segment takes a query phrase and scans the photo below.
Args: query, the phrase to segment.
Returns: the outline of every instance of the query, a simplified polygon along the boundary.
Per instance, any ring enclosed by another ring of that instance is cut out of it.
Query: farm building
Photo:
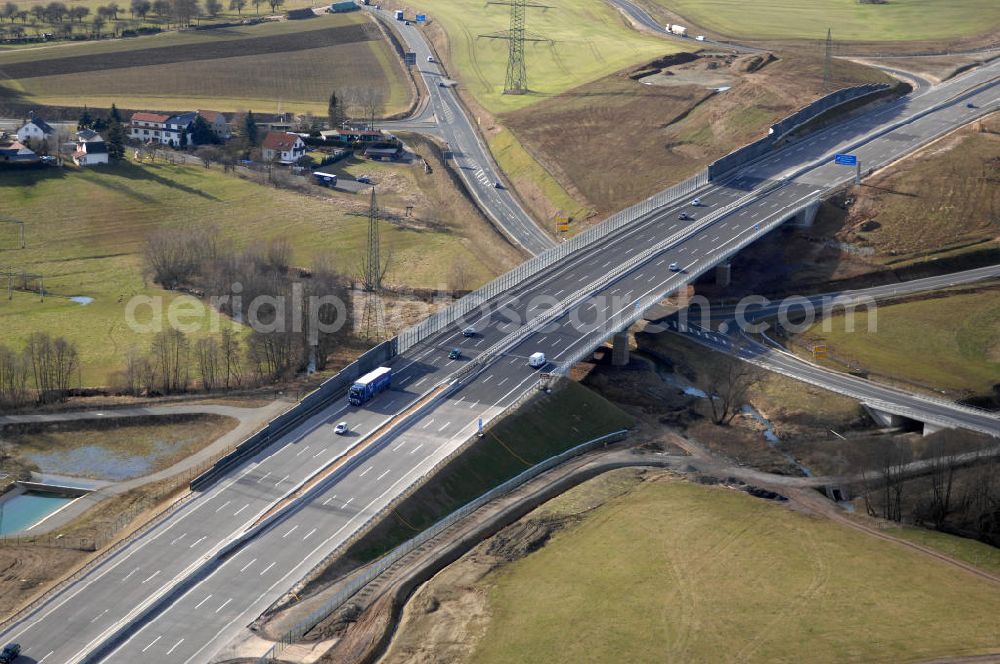
[[[103,138],[98,134],[92,130],[87,129],[77,133],[76,151],[74,152],[72,157],[75,164],[82,167],[100,164],[107,164],[109,159],[106,145]]]
[[[300,136],[285,132],[276,132],[272,131],[267,133],[262,144],[262,157],[265,162],[277,161],[282,164],[293,164],[306,154],[305,144]]]
[[[129,125],[129,137],[143,142],[161,142],[161,134],[165,129],[166,123],[170,116],[165,114],[145,112],[137,112],[132,115]]]
[[[356,10],[358,7],[353,0],[348,0],[346,1],[335,2],[329,5],[329,12],[334,13],[344,12]]]
[[[383,148],[369,147],[364,150],[364,157],[376,161],[396,161],[402,154],[402,147],[393,147]]]
[[[19,141],[26,143],[30,141],[41,142],[55,137],[57,131],[43,120],[31,113],[28,120],[17,130],[16,135]]]
[[[395,139],[392,135],[379,130],[342,128],[321,132],[321,136],[328,141],[333,141],[347,144],[360,143],[375,143]]]

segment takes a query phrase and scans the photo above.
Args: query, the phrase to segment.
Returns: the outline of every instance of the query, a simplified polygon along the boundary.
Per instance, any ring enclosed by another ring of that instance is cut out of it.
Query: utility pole
[[[483,38],[506,40],[509,44],[507,69],[503,94],[525,94],[529,93],[524,48],[525,42],[547,42],[552,45],[552,40],[543,37],[529,32],[525,29],[525,11],[527,7],[548,9],[549,6],[531,3],[527,3],[526,0],[492,0],[486,4],[510,5],[510,21],[508,30],[495,33],[478,35]]]
[[[367,340],[377,341],[384,337],[386,331],[385,326],[384,309],[381,296],[382,284],[386,266],[383,266],[380,249],[380,237],[378,225],[379,216],[376,199],[375,187],[372,186],[368,219],[368,230],[367,253],[362,262],[362,281],[365,301],[361,329],[364,336]]]
[[[832,93],[832,53],[833,49],[832,34],[831,28],[828,29],[825,46],[824,69],[824,75],[823,88],[825,93]]]

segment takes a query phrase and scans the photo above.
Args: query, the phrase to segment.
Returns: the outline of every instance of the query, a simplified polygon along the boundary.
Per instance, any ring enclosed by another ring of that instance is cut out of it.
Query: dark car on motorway
[[[0,653],[0,664],[11,664],[20,656],[21,650],[21,646],[16,643],[8,643]]]

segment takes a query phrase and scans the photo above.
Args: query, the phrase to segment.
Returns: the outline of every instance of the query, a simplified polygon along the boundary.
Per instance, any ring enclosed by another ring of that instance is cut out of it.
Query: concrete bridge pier
[[[730,285],[731,281],[731,274],[732,270],[730,261],[725,261],[717,265],[715,269],[715,275],[716,285],[722,287],[726,287]]]
[[[624,330],[613,335],[612,340],[612,366],[620,367],[628,365],[629,361],[629,344],[628,331]]]
[[[864,403],[864,408],[872,418],[880,427],[887,428],[895,428],[903,426],[907,418],[896,414],[881,410]]]
[[[940,425],[924,422],[923,425],[922,435],[925,437],[942,430],[948,428]]]
[[[819,200],[811,204],[803,210],[798,213],[790,220],[792,225],[807,228],[812,226],[819,210],[821,203]]]

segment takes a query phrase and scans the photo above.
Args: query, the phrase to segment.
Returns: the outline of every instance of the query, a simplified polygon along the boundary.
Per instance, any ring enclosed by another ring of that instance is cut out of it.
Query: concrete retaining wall
[[[768,136],[734,151],[711,164],[708,169],[709,180],[714,181],[739,167],[763,156],[770,151],[781,138],[790,132],[833,108],[850,101],[854,101],[865,96],[885,91],[890,87],[887,83],[861,85],[839,90],[812,103],[771,126]]]

